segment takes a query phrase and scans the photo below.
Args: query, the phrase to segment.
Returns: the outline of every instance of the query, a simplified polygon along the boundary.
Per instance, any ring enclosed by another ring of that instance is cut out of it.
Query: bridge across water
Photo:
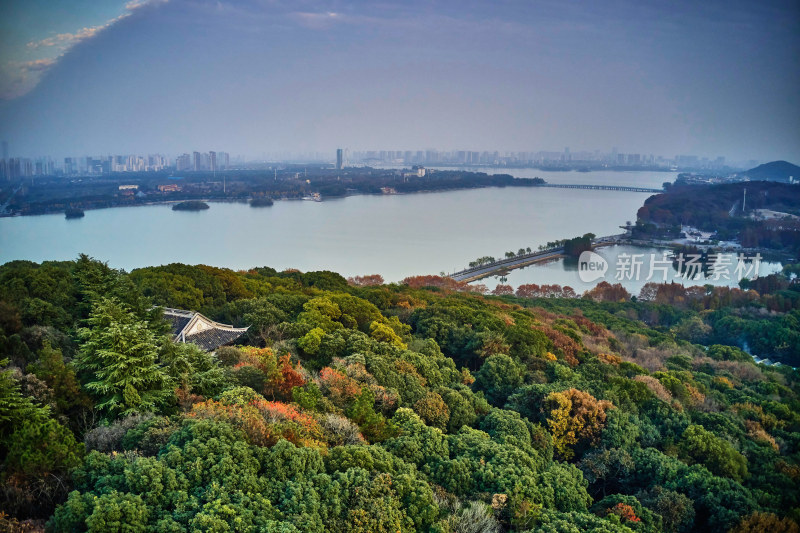
[[[663,189],[659,189],[627,186],[601,185],[579,184],[554,184],[546,183],[538,186],[551,188],[574,189],[600,190],[617,191],[637,192],[648,193],[660,193],[664,192]]]
[[[473,267],[456,272],[447,276],[456,281],[470,282],[533,264],[560,258],[565,254],[563,246],[520,255]],[[629,241],[627,234],[615,235],[595,238],[592,242],[592,247],[605,246],[616,244],[623,244]]]

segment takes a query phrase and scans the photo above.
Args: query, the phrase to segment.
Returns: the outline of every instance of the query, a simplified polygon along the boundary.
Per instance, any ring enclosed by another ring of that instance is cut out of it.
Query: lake
[[[649,194],[631,192],[534,188],[492,188],[404,195],[358,196],[321,201],[277,201],[272,207],[252,208],[245,204],[212,202],[210,209],[200,212],[172,211],[169,205],[159,205],[91,210],[82,219],[66,220],[63,214],[6,218],[0,219],[0,263],[17,259],[37,261],[74,259],[82,252],[122,269],[173,263],[206,264],[235,269],[268,266],[278,269],[331,270],[346,276],[380,273],[387,281],[399,281],[408,276],[457,271],[482,255],[502,257],[504,253],[590,232],[600,235],[619,234],[619,226],[635,218],[635,214]],[[535,173],[554,183],[568,183],[633,184],[650,187],[674,180],[674,174],[638,172],[546,173],[532,169],[512,171],[516,176]],[[512,275],[524,281],[531,272],[554,273],[549,266],[518,270]],[[555,278],[548,283],[562,283]]]
[[[673,256],[671,251],[657,248],[616,245],[607,247],[602,247],[595,250],[608,264],[608,269],[602,277],[590,282],[583,281],[579,274],[577,261],[563,258],[510,271],[505,277],[494,276],[475,282],[486,285],[491,290],[501,283],[510,285],[516,288],[524,284],[554,284],[571,287],[579,294],[604,281],[612,284],[621,283],[630,294],[638,295],[644,285],[650,281],[660,283],[673,282],[688,286],[709,284],[716,286],[737,286],[740,278],[737,274],[738,258],[736,254],[722,254],[728,263],[726,268],[718,267],[719,274],[706,277],[686,276],[684,268],[680,273],[672,262]],[[746,278],[754,277],[756,270],[759,277],[782,271],[782,263],[762,260],[756,262],[748,259],[742,266],[742,273],[747,273]],[[666,265],[664,258],[665,252],[670,265]]]

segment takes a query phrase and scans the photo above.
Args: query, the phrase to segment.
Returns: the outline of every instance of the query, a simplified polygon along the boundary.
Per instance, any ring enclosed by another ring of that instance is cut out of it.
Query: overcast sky
[[[733,159],[786,159],[800,164],[800,1],[781,1],[529,1],[438,1],[186,0],[128,2],[113,0],[5,0],[0,6],[0,137],[9,142],[11,155],[87,155],[220,150],[254,156],[267,152],[334,151],[336,147],[379,150],[456,149],[479,150],[597,150],[664,155],[692,154]]]

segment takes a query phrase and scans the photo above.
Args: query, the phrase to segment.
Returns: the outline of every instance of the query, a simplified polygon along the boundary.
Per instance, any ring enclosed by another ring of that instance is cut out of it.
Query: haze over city
[[[363,2],[162,1],[126,2],[7,2],[0,9],[0,137],[8,141],[13,156],[143,153],[180,154],[190,148],[220,148],[251,157],[283,151],[331,153],[339,145],[356,150],[438,149],[449,150],[595,150],[664,155],[689,154],[732,160],[800,159],[800,108],[797,88],[800,81],[800,6],[795,2],[675,2],[658,6],[629,2],[506,2],[502,3],[410,2],[401,5]]]

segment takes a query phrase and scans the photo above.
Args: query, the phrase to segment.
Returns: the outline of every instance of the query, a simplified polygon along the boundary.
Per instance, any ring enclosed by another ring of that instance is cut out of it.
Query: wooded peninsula
[[[6,215],[30,215],[64,211],[68,209],[90,209],[192,200],[250,201],[253,206],[267,206],[274,199],[298,199],[315,195],[322,199],[359,194],[397,194],[491,187],[529,187],[545,184],[541,178],[516,178],[507,174],[489,174],[469,171],[393,170],[362,168],[335,170],[327,168],[287,167],[280,170],[266,171],[187,172],[176,175],[172,172],[151,172],[116,174],[81,178],[41,177],[17,183],[8,183],[0,189],[0,204],[8,202]]]

